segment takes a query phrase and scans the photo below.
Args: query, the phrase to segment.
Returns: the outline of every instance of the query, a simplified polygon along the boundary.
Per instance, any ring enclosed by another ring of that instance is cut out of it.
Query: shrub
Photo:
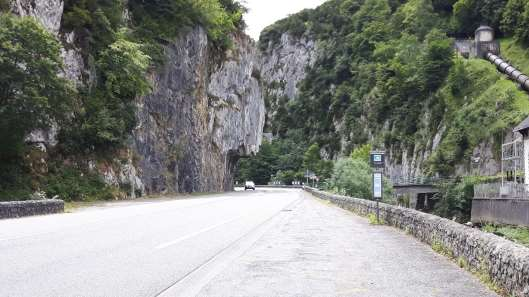
[[[67,201],[81,201],[104,200],[110,200],[114,198],[114,196],[111,188],[105,184],[104,180],[101,177],[94,173],[85,173],[78,169],[71,167],[61,167],[50,170],[50,175],[46,178],[44,189],[49,199],[58,195],[58,198]]]
[[[439,216],[450,219],[454,219],[459,222],[464,223],[469,221],[471,215],[472,201],[474,194],[474,186],[477,184],[493,181],[497,178],[494,177],[467,177],[463,178],[458,178],[452,181],[440,185],[440,192],[434,197],[439,200],[435,206],[434,213]]]

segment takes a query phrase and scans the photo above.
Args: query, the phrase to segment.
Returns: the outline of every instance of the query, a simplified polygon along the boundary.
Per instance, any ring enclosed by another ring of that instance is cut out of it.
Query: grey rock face
[[[82,83],[83,74],[85,71],[85,67],[83,58],[80,49],[76,48],[74,43],[75,37],[75,33],[73,32],[63,34],[63,42],[66,46],[61,49],[61,56],[63,60],[64,66],[63,73],[64,77],[78,85]]]
[[[38,20],[46,29],[56,35],[59,33],[61,22],[64,6],[64,2],[61,0],[15,0],[12,5],[14,13],[21,16],[31,16]]]
[[[261,143],[265,114],[265,108],[259,78],[259,57],[254,44],[245,36],[234,36],[234,50],[228,54],[227,60],[219,65],[218,53],[210,52],[206,31],[197,28],[167,47],[167,62],[159,72],[150,74],[155,89],[152,94],[138,99],[138,125],[133,134],[130,147],[138,158],[134,162],[130,161],[118,168],[107,167],[100,173],[109,185],[127,184],[131,186],[131,196],[134,197],[136,191],[143,193],[218,191],[230,189],[232,185],[234,167],[239,157],[256,153]],[[64,6],[63,0],[14,0],[12,4],[13,14],[33,17],[57,37],[64,45],[61,53],[64,63],[63,76],[80,86],[89,72],[80,51],[74,44],[75,34],[61,31],[61,22]],[[40,143],[44,147],[56,145],[56,128],[49,131],[36,131],[27,136],[27,142]]]
[[[292,36],[288,33],[283,33],[278,45],[270,43],[267,48],[262,54],[261,75],[263,80],[265,96],[268,98],[268,107],[267,114],[269,121],[273,121],[277,110],[280,105],[280,101],[285,99],[294,100],[298,94],[298,85],[307,75],[307,68],[313,66],[317,58],[318,50],[316,42],[305,37],[300,39]]]
[[[196,28],[166,48],[167,62],[152,78],[154,88],[153,93],[138,100],[138,116],[139,124],[134,133],[134,148],[140,157],[141,178],[147,193],[174,192],[204,192],[228,190],[232,187],[234,166],[240,156],[256,153],[260,145],[264,123],[264,104],[259,81],[255,76],[259,63],[258,55],[251,41],[246,37],[234,37],[234,51],[228,54],[227,61],[215,67],[212,57],[216,54],[210,51],[206,32],[200,28]]]
[[[269,94],[279,97],[284,96],[291,100],[297,96],[298,92],[298,85],[306,76],[306,68],[313,66],[317,58],[317,46],[315,42],[305,37],[299,39],[292,36],[288,33],[283,33],[279,45],[269,45],[263,56],[262,68],[262,76],[268,87]]]

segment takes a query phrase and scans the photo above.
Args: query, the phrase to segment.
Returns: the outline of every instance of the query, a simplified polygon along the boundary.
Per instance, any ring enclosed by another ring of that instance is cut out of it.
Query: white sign
[[[383,178],[382,173],[373,173],[373,197],[376,199],[382,199],[383,187]]]

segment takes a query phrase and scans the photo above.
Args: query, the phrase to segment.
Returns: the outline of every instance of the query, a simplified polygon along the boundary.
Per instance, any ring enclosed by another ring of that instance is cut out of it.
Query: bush
[[[90,150],[103,151],[121,146],[129,136],[136,123],[136,107],[134,99],[147,93],[150,86],[145,76],[149,64],[150,58],[140,50],[142,45],[126,40],[123,31],[116,41],[101,53],[97,64],[99,71],[98,88],[83,96],[84,108],[80,110],[73,120],[74,121],[61,137],[62,142],[69,152],[75,153]]]
[[[464,178],[458,178],[452,181],[441,184],[439,193],[435,195],[434,199],[438,199],[434,209],[434,214],[449,219],[454,219],[459,222],[464,223],[470,221],[472,204],[472,200],[474,195],[474,186],[478,184],[490,182],[495,180],[495,177],[466,177]]]
[[[338,160],[334,166],[334,170],[330,182],[330,188],[335,192],[340,194],[363,199],[373,199],[372,188],[373,184],[372,177],[372,170],[367,161],[349,158],[348,158]],[[390,202],[393,200],[391,186],[390,182],[386,179],[384,181],[384,186],[383,201]]]
[[[103,179],[95,173],[85,173],[78,169],[70,167],[57,168],[50,171],[50,175],[46,179],[43,191],[47,194],[48,198],[52,198],[56,196],[60,199],[67,201],[82,201],[105,200],[109,200],[114,199],[113,189],[106,185]]]

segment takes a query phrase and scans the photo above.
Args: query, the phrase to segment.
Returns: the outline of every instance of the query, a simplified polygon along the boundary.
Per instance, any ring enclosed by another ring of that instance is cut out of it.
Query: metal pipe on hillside
[[[507,75],[511,79],[519,83],[524,90],[529,91],[529,77],[511,65],[500,57],[492,53],[487,53],[485,58],[491,62],[491,63],[495,64],[499,71]]]

